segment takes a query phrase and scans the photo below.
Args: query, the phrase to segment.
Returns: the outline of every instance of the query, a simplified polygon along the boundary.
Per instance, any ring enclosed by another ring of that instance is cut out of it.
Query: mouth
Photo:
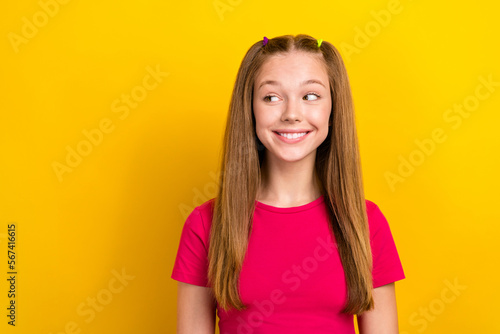
[[[278,138],[287,143],[295,143],[303,140],[308,136],[311,131],[297,132],[292,132],[294,133],[288,132],[281,132],[273,131]]]

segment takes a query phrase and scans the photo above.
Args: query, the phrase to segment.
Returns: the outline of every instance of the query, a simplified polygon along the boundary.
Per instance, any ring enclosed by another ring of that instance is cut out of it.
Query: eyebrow
[[[300,84],[302,85],[313,84],[318,84],[326,88],[324,84],[320,81],[315,79],[310,79],[308,80],[304,81]],[[259,89],[263,86],[267,84],[272,85],[280,86],[282,85],[278,82],[273,80],[266,80],[261,83],[258,88]]]

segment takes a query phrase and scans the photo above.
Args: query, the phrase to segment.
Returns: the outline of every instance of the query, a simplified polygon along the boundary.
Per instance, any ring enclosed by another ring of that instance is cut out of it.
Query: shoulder
[[[388,223],[386,218],[377,204],[370,200],[365,199],[368,222],[369,227],[372,237],[376,234],[377,231],[381,229],[388,228]]]
[[[186,220],[185,225],[192,229],[197,231],[202,232],[207,235],[210,229],[212,218],[214,198],[212,198],[197,206],[191,211]]]
[[[213,207],[215,199],[216,198],[211,198],[195,208],[196,211],[200,214],[203,219],[211,221],[213,212]]]
[[[378,205],[376,204],[372,201],[367,199],[365,199],[365,203],[367,212],[367,214],[373,212],[373,210],[378,209]]]
[[[373,279],[373,289],[405,278],[405,276],[394,239],[388,221],[378,206],[372,201],[366,200],[368,221],[370,236],[370,240],[373,262],[373,267],[372,271]]]

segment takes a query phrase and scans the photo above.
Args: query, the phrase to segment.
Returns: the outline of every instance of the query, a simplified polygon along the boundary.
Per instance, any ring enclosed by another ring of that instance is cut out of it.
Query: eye
[[[277,98],[276,96],[272,95],[268,95],[264,97],[264,101],[268,102],[266,101],[273,102],[277,102],[275,101],[270,101],[266,99],[269,98],[274,98],[272,97]]]
[[[315,96],[315,98],[311,100],[315,100],[319,99],[320,96],[318,94],[314,93],[309,93],[304,96],[309,96],[310,95]]]

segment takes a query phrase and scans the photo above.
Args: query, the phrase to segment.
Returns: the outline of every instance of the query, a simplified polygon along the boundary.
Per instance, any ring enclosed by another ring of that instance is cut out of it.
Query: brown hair
[[[344,270],[347,287],[347,301],[342,313],[359,314],[374,307],[372,292],[372,258],[357,136],[351,90],[345,66],[337,49],[330,43],[324,40],[319,48],[316,40],[308,35],[300,34],[295,36],[287,35],[271,38],[264,47],[261,40],[250,47],[242,61],[236,78],[229,108],[224,136],[218,192],[213,203],[213,216],[210,234],[208,279],[215,297],[222,308],[226,310],[233,308],[239,310],[246,309],[238,294],[238,278],[246,252],[251,230],[256,197],[261,181],[261,165],[264,158],[264,149],[256,134],[252,103],[254,82],[256,75],[263,64],[270,56],[297,50],[317,55],[323,60],[329,78],[332,109],[328,136],[317,149],[315,168],[325,194],[325,201],[330,217],[330,226],[333,231]]]

